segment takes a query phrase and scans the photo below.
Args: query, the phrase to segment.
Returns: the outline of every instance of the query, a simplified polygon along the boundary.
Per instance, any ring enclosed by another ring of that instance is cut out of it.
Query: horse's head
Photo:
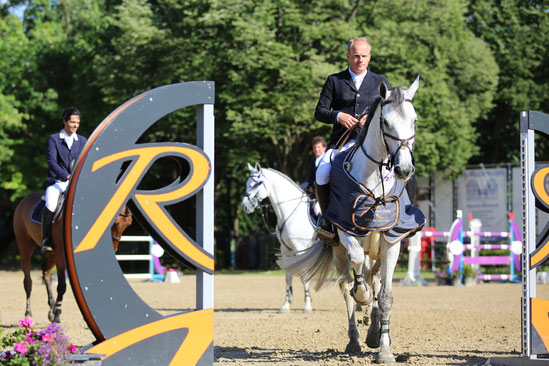
[[[382,136],[388,153],[391,157],[391,164],[394,168],[394,172],[397,179],[403,181],[407,181],[412,175],[415,169],[414,165],[413,150],[416,132],[416,128],[417,116],[412,101],[413,97],[419,86],[419,75],[408,89],[399,88],[388,89],[386,85],[382,82],[379,87],[380,95],[382,97],[381,110],[381,126]]]
[[[268,196],[267,190],[264,184],[265,176],[262,171],[258,163],[255,168],[248,164],[248,167],[250,171],[250,175],[248,180],[246,184],[246,191],[241,205],[245,212],[249,214],[253,212],[260,202]]]
[[[132,222],[132,214],[129,208],[125,205],[117,217],[115,221],[111,227],[111,232],[113,244],[114,251],[116,252],[119,244],[119,242],[123,233],[126,229]]]

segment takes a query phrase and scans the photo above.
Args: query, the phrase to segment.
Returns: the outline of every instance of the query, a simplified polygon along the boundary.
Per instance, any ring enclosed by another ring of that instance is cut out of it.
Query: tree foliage
[[[495,108],[489,111],[478,120],[476,126],[478,133],[483,137],[479,139],[481,150],[475,161],[480,162],[493,163],[510,161],[515,163],[520,161],[519,148],[519,133],[518,124],[520,110],[534,110],[549,113],[549,53],[549,1],[525,0],[479,0],[471,2],[467,17],[470,29],[484,42],[489,46],[500,68],[498,89],[494,98]],[[539,159],[548,160],[549,146],[544,148],[537,148],[536,153]]]
[[[547,6],[543,1],[510,1],[420,0],[371,1],[331,0],[308,1],[278,0],[12,0],[0,8],[0,129],[0,181],[4,194],[12,202],[31,191],[41,189],[46,176],[45,141],[48,135],[61,129],[60,114],[68,106],[75,105],[84,113],[80,130],[86,136],[117,106],[140,93],[160,85],[196,80],[213,80],[216,84],[215,116],[216,120],[216,229],[244,234],[262,224],[258,215],[245,217],[239,209],[247,174],[246,163],[257,163],[280,170],[297,180],[305,180],[311,155],[311,138],[317,134],[328,136],[332,126],[313,121],[314,108],[326,77],[347,67],[346,41],[357,36],[367,36],[374,47],[370,70],[387,76],[393,86],[409,86],[417,74],[421,74],[421,86],[414,100],[419,119],[416,152],[418,174],[425,175],[441,170],[448,176],[458,175],[472,158],[508,159],[510,155],[495,152],[509,144],[496,141],[515,138],[513,110],[546,108],[545,64],[547,48]],[[187,108],[165,117],[142,137],[142,141],[172,141],[195,142],[195,110]],[[11,7],[26,4],[23,21],[10,14]],[[155,169],[152,180],[163,178]],[[486,133],[499,127],[499,135]]]

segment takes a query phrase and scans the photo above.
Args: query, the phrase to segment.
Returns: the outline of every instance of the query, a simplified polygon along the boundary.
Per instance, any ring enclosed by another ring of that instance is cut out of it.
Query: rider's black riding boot
[[[330,191],[330,183],[323,185],[316,185],[316,193],[322,214],[318,221],[316,230],[319,235],[320,239],[326,241],[333,240],[335,236],[335,232],[331,223],[323,216],[327,211],[329,203]]]
[[[47,207],[44,207],[42,218],[42,238],[41,249],[42,253],[54,252],[53,251],[51,233],[52,222],[54,217],[54,212],[50,211]]]

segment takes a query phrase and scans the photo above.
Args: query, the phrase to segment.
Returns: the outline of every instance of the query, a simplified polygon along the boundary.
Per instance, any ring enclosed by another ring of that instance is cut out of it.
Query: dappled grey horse
[[[355,303],[366,306],[367,316],[366,320],[371,322],[366,339],[367,346],[380,349],[376,361],[383,363],[395,363],[395,358],[390,349],[389,322],[393,300],[392,291],[393,274],[399,254],[401,240],[421,229],[426,219],[419,210],[411,205],[405,189],[405,183],[414,173],[413,147],[416,131],[417,116],[411,100],[419,87],[419,76],[408,89],[398,88],[390,89],[382,82],[379,87],[381,99],[375,107],[375,111],[368,119],[353,147],[335,157],[332,165],[330,206],[325,216],[337,227],[339,246],[330,246],[321,241],[303,253],[293,253],[279,260],[278,264],[289,272],[313,281],[316,289],[322,288],[331,277],[333,264],[339,275],[339,284],[347,306],[349,342],[345,352],[354,353],[361,350],[358,340],[360,336],[355,317]]]

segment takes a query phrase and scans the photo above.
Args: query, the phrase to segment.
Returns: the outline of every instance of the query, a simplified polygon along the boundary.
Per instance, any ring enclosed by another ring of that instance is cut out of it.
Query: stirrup
[[[52,253],[53,251],[53,247],[52,247],[48,245],[42,245],[41,247],[41,251],[43,254]]]
[[[319,218],[315,229],[318,234],[327,237],[331,239],[335,239],[335,231],[332,224],[323,216],[325,215],[321,215]]]
[[[336,233],[332,224],[323,216],[321,216],[318,221],[315,230],[319,237],[319,239],[323,241],[327,244],[331,246],[337,246],[340,244],[336,238]]]

